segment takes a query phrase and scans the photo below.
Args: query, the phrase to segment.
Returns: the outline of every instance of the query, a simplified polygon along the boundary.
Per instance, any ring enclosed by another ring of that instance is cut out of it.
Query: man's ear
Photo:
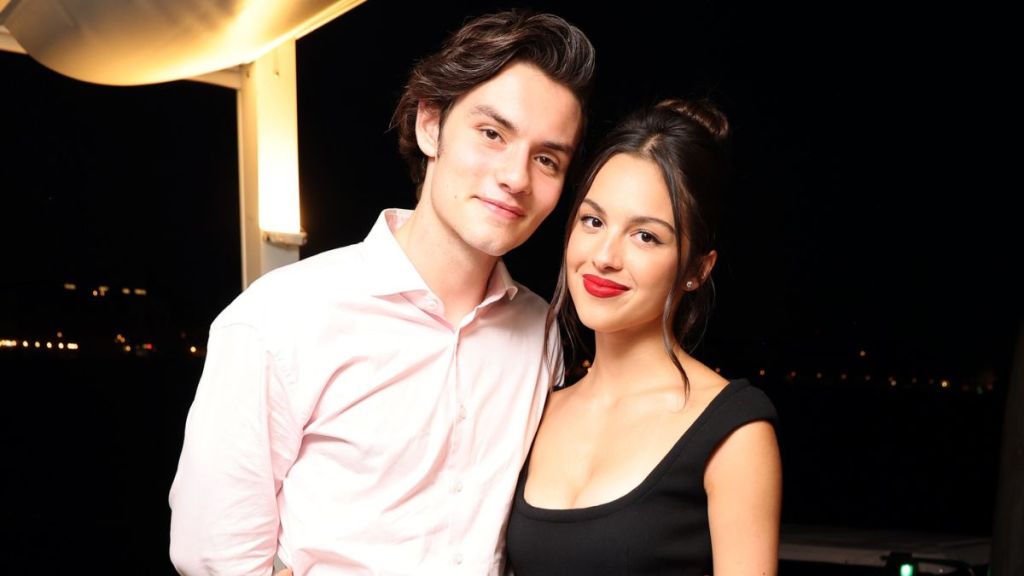
[[[417,108],[416,127],[416,134],[418,146],[423,154],[429,158],[436,158],[439,146],[440,122],[440,111],[437,107],[429,105],[420,100]]]

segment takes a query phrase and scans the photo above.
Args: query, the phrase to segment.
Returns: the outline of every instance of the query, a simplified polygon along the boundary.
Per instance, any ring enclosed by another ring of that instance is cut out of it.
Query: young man
[[[363,243],[337,249],[271,272],[253,284],[219,315],[211,327],[207,361],[187,422],[184,446],[171,493],[171,561],[184,574],[270,574],[275,554],[298,574],[497,574],[503,565],[503,529],[516,478],[540,418],[550,371],[544,344],[545,301],[511,279],[499,257],[524,242],[556,205],[581,135],[594,64],[594,50],[582,32],[556,16],[505,12],[474,19],[453,35],[439,52],[416,65],[395,114],[401,150],[411,166],[419,197],[415,211],[385,210]]]

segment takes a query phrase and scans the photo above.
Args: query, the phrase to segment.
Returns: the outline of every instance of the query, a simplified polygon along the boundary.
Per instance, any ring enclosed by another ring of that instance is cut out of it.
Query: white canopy
[[[30,56],[47,67],[66,76],[93,83],[113,85],[140,85],[194,77],[254,61],[284,42],[293,41],[361,3],[361,0],[0,0],[0,23]]]

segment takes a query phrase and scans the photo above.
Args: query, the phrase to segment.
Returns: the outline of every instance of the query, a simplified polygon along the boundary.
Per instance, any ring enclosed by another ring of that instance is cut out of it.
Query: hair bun
[[[664,100],[657,104],[655,108],[671,110],[694,121],[704,127],[716,142],[723,143],[729,136],[730,129],[728,120],[724,113],[713,103],[709,100],[688,100],[673,98]]]

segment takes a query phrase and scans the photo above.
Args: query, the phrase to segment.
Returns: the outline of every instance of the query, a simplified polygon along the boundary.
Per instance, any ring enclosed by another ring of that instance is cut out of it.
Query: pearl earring
[[[687,289],[693,289],[694,285],[694,283],[692,280],[688,280],[685,285]]]

